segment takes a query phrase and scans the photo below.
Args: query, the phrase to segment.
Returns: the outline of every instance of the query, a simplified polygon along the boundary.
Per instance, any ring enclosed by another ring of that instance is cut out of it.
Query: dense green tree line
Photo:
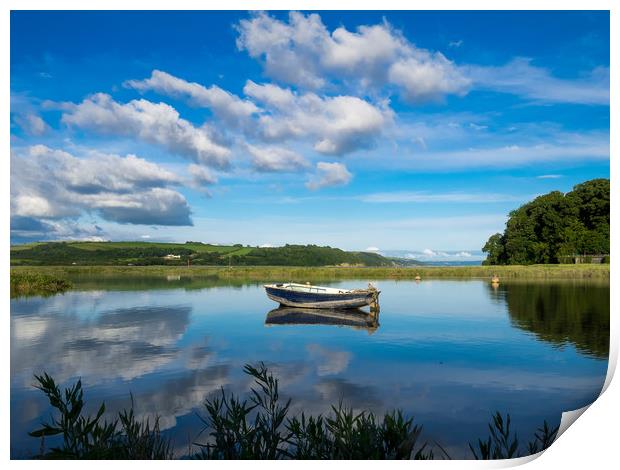
[[[488,255],[483,264],[492,265],[523,264],[544,264],[568,261],[575,255],[610,254],[610,179],[594,179],[575,186],[572,191],[565,194],[557,190],[541,196],[511,212],[504,232],[492,235],[482,249]]]

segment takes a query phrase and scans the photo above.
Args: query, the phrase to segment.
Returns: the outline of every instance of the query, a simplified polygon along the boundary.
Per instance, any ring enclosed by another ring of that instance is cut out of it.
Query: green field
[[[196,242],[176,243],[132,242],[45,242],[11,246],[11,266],[77,265],[142,266],[158,265],[169,266],[185,266],[189,264],[207,266],[387,266],[420,264],[410,260],[398,260],[384,257],[375,253],[359,252],[351,252],[326,246],[306,245],[287,245],[280,247],[254,247],[240,245],[215,245]]]

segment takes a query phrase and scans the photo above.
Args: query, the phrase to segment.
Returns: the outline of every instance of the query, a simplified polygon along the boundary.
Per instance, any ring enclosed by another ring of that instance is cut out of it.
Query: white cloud
[[[562,178],[563,175],[557,174],[547,174],[545,175],[541,175],[535,177],[538,179],[557,179]]]
[[[232,127],[242,130],[246,137],[269,142],[297,139],[312,141],[317,152],[332,155],[340,155],[371,146],[387,125],[392,122],[393,113],[386,104],[374,105],[363,99],[352,96],[320,96],[314,93],[297,93],[273,84],[258,84],[248,79],[244,89],[245,95],[250,98],[244,100],[226,91],[214,86],[207,88],[197,83],[191,83],[155,69],[150,78],[139,81],[134,80],[126,82],[126,86],[142,91],[154,90],[167,95],[187,97],[193,105],[210,107],[216,116],[228,129]],[[266,151],[255,150],[250,152],[257,160],[257,168],[269,171],[281,171],[278,165],[262,165]],[[289,157],[283,157],[283,152],[278,152],[279,160],[294,161]],[[299,157],[295,159],[298,168],[304,164]],[[255,102],[265,107],[261,109]],[[259,152],[263,157],[256,157]]]
[[[259,111],[255,104],[248,100],[244,100],[233,94],[214,85],[207,87],[195,82],[189,82],[159,70],[153,70],[150,78],[142,80],[128,80],[124,85],[142,92],[150,90],[167,96],[185,98],[193,106],[210,108],[216,116],[228,124],[238,125],[243,123],[251,116]]]
[[[50,233],[64,233],[58,225],[67,223],[89,213],[94,213],[107,220],[119,223],[157,225],[191,225],[190,209],[183,195],[167,186],[180,184],[180,178],[164,168],[133,155],[123,157],[91,152],[84,158],[78,158],[65,151],[52,149],[41,144],[11,153],[11,217],[20,227],[21,237],[30,229],[34,233],[45,232],[46,227]]]
[[[461,74],[460,70],[455,67],[453,63],[440,53],[431,54],[425,51],[417,51],[414,56],[394,63],[390,68],[388,77],[390,82],[401,87],[405,98],[413,102],[433,100],[439,99],[448,94],[465,95],[471,82]]]
[[[241,20],[237,26],[238,34],[237,45],[239,49],[246,50],[251,57],[262,60],[268,76],[284,82],[314,89],[322,88],[329,77],[358,83],[364,87],[380,87],[387,84],[395,86],[401,90],[406,98],[416,101],[435,100],[450,93],[463,94],[468,90],[469,81],[454,64],[438,52],[432,52],[415,46],[387,22],[375,25],[361,25],[353,32],[341,26],[329,33],[318,14],[305,15],[298,12],[290,12],[288,22],[278,20],[263,13],[255,14],[252,18]]]
[[[365,251],[374,252],[376,252],[380,251],[378,247],[372,246],[368,246],[370,247],[367,247]]]
[[[252,164],[258,171],[265,172],[295,172],[308,167],[309,163],[299,154],[289,149],[273,146],[264,146],[260,147],[251,145],[247,145],[247,149],[252,157]]]
[[[258,84],[249,79],[244,86],[244,93],[248,96],[252,97],[258,101],[263,103],[271,108],[283,111],[287,110],[290,107],[295,105],[296,101],[296,97],[290,89],[280,87],[273,84]]]
[[[11,241],[51,240],[55,239],[89,241],[103,241],[107,240],[105,232],[101,227],[95,224],[81,224],[75,220],[67,219],[41,219],[34,217],[12,215],[10,222]]]
[[[218,182],[218,178],[209,168],[202,166],[194,164],[189,164],[188,170],[192,178],[193,184],[196,186],[212,185]]]
[[[532,59],[519,57],[502,66],[471,66],[463,68],[464,72],[473,81],[473,87],[518,95],[531,100],[550,103],[569,103],[593,105],[609,105],[609,67],[600,67],[593,69],[588,75],[574,79],[555,78],[548,69],[532,65]]]
[[[224,169],[230,165],[231,151],[225,145],[218,143],[215,134],[208,126],[196,127],[186,120],[182,119],[173,107],[164,103],[154,103],[143,99],[131,101],[125,104],[118,103],[107,94],[98,93],[85,99],[79,104],[71,106],[62,116],[62,122],[68,125],[91,130],[100,133],[127,136],[153,144],[160,145],[172,152],[187,156],[203,164]]]
[[[445,251],[440,251],[432,250],[427,248],[422,251],[422,255],[431,258],[443,258],[447,259],[457,257],[455,258],[464,257],[471,257],[471,254],[467,252],[449,253]]]
[[[321,97],[313,93],[297,94],[274,85],[261,85],[248,81],[244,89],[245,94],[273,108],[261,115],[258,121],[258,131],[263,139],[269,141],[280,141],[288,139],[311,139],[317,152],[330,155],[340,155],[371,146],[386,126],[392,122],[392,112],[388,107],[380,108],[359,98],[351,96]]]
[[[314,190],[319,189],[324,187],[346,185],[351,181],[353,175],[349,172],[344,164],[337,163],[317,162],[317,174],[308,181],[306,185],[309,189]]]
[[[15,122],[28,134],[34,136],[40,136],[46,133],[49,129],[49,127],[46,123],[41,117],[36,114],[32,113],[27,113],[15,116]]]

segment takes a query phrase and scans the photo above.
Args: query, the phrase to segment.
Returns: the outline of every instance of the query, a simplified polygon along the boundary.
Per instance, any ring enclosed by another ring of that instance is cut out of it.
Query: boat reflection
[[[268,312],[265,321],[265,325],[269,326],[274,325],[332,325],[349,327],[355,329],[362,329],[368,331],[371,335],[379,326],[379,321],[378,314],[368,313],[360,309],[320,309],[287,307],[279,307]]]

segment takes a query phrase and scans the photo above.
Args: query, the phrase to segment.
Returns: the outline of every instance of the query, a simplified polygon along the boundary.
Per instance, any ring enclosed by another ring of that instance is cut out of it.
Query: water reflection
[[[609,286],[597,284],[567,283],[514,283],[501,285],[492,291],[492,297],[505,299],[511,322],[520,328],[532,332],[539,338],[558,346],[572,343],[580,352],[601,358],[607,358],[609,353],[609,338],[610,322],[609,311],[610,307]]]
[[[366,330],[371,334],[375,332],[379,326],[379,319],[378,315],[370,314],[360,309],[350,309],[346,310],[338,309],[317,309],[285,307],[279,307],[268,312],[265,321],[265,325],[330,325],[350,327],[354,329],[361,329]]]
[[[11,317],[11,375],[13,380],[20,378],[25,382],[32,383],[32,373],[40,373],[45,370],[61,381],[78,376],[86,377],[91,383],[113,378],[128,380],[141,376],[175,359],[181,351],[176,343],[184,334],[188,326],[191,308],[187,306],[172,305],[168,306],[144,306],[115,309],[101,312],[93,318],[80,316],[76,311],[49,312],[42,306],[34,311],[18,308]]]
[[[139,416],[161,415],[161,427],[174,438],[181,455],[203,427],[195,412],[202,412],[203,398],[223,388],[244,395],[252,381],[242,373],[243,364],[263,361],[279,379],[282,397],[292,399],[292,413],[326,413],[341,400],[358,411],[368,409],[380,413],[398,407],[424,424],[425,439],[437,440],[455,457],[467,455],[467,441],[486,432],[487,419],[496,409],[512,413],[515,429],[530,433],[544,420],[557,425],[561,412],[589,404],[598,394],[605,378],[609,328],[609,286],[571,283],[501,284],[495,291],[483,281],[381,281],[382,299],[381,324],[368,313],[284,308],[273,309],[259,282],[227,284],[220,280],[163,279],[138,281],[139,290],[130,291],[126,279],[74,280],[79,290],[48,298],[13,299],[11,303],[11,456],[26,456],[35,453],[39,444],[26,435],[50,409],[44,398],[32,387],[33,373],[48,372],[64,385],[81,376],[89,405],[105,401],[110,413],[127,406],[132,391]],[[576,348],[556,346],[574,344]]]

